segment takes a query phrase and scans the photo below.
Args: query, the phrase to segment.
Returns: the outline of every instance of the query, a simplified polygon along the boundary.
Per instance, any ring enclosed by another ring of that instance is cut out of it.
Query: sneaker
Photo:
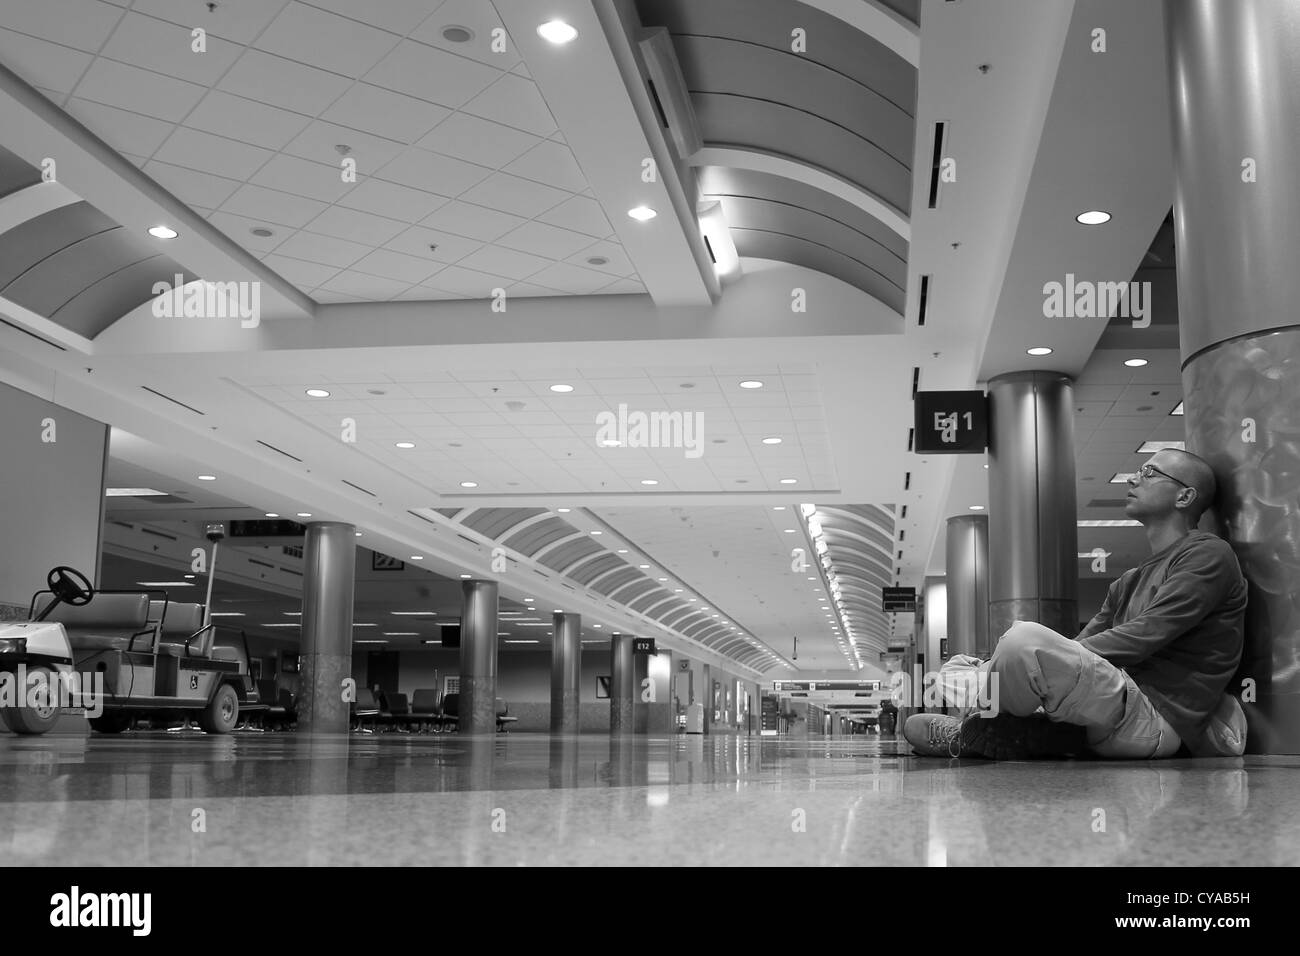
[[[976,713],[962,720],[955,751],[967,756],[978,756],[996,760],[1016,760],[1060,758],[1085,753],[1088,745],[1084,726],[1052,721],[1042,716],[1017,716],[1003,713],[993,717],[984,717]]]
[[[939,714],[926,714],[914,714],[906,720],[903,730],[903,736],[920,756],[951,758],[959,756],[959,734],[962,723],[958,718]]]

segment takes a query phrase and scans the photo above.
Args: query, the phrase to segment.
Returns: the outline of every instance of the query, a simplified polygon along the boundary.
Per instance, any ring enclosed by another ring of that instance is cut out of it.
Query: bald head
[[[1153,460],[1160,459],[1160,468],[1197,492],[1195,498],[1185,507],[1191,526],[1195,527],[1201,516],[1214,502],[1217,491],[1217,483],[1212,470],[1206,461],[1193,453],[1176,449],[1167,449],[1158,453]]]

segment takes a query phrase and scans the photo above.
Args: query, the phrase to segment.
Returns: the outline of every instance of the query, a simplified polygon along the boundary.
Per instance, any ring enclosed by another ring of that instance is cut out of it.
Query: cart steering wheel
[[[85,606],[91,601],[95,593],[93,587],[85,576],[75,569],[65,566],[60,566],[51,570],[47,576],[47,583],[50,590],[61,602],[73,607]]]

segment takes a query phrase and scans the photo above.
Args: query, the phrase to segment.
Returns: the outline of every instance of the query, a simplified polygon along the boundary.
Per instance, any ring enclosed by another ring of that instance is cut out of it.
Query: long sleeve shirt
[[[1243,649],[1247,588],[1234,552],[1224,540],[1206,532],[1193,531],[1112,582],[1102,609],[1076,638],[1080,643],[1109,662],[1125,670],[1189,748],[1198,740],[1239,664]]]

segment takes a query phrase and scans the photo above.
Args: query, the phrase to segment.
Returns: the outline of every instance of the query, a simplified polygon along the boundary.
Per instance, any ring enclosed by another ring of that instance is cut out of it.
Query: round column
[[[551,688],[550,731],[555,734],[578,734],[580,729],[581,615],[558,612],[553,615],[553,632]]]
[[[1073,396],[1072,380],[1062,373],[1031,371],[1001,375],[989,381],[990,427],[989,470],[989,550],[999,558],[989,567],[989,630],[992,644],[1017,620],[1034,621],[1072,638],[1077,632],[1077,522],[1074,455]]]
[[[496,730],[497,640],[498,622],[498,584],[494,581],[468,580],[462,582],[462,600],[459,699],[459,731],[463,734],[494,734]]]
[[[988,659],[992,650],[989,633],[989,517],[985,514],[953,516],[947,520],[945,556],[946,560],[947,621],[949,655],[962,654]]]
[[[1293,597],[1300,572],[1300,269],[1295,268],[1300,239],[1300,185],[1293,168],[1300,146],[1295,94],[1300,70],[1300,4],[1284,0],[1235,0],[1231,3],[1181,0],[1165,6],[1175,168],[1175,218],[1180,336],[1188,449],[1209,461],[1220,484],[1215,510],[1200,526],[1223,534],[1234,547],[1249,586],[1244,656],[1230,691],[1239,695],[1251,680],[1255,699],[1243,701],[1249,725],[1247,748],[1252,753],[1300,753],[1300,671],[1293,663],[1300,655],[1300,607]]]
[[[634,667],[631,635],[614,634],[611,640],[611,685],[610,690],[611,722],[610,726],[611,734],[630,734],[634,732]]]
[[[343,694],[344,681],[351,677],[356,541],[354,525],[344,523],[318,522],[306,525],[304,549],[304,575],[301,623],[301,662],[299,682],[298,726],[305,733],[348,733],[349,705]]]

